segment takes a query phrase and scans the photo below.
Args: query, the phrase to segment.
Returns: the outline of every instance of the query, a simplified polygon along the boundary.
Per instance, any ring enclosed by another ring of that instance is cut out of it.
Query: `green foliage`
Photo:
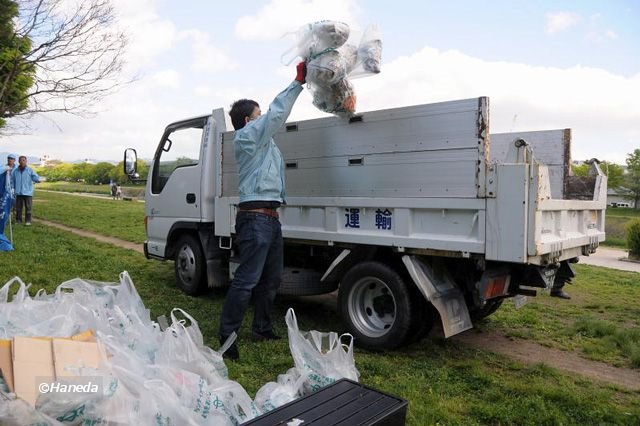
[[[623,167],[619,165],[614,163],[610,163],[605,161],[600,166],[601,170],[607,175],[608,179],[608,187],[613,188],[619,188],[623,183],[623,179],[624,171]]]
[[[630,208],[607,208],[606,213],[605,227],[606,239],[603,245],[623,248],[627,248],[625,225],[634,218],[640,218],[640,211]]]
[[[584,177],[588,175],[588,172],[590,168],[589,164],[584,163],[579,165],[572,164],[571,167],[572,170],[574,175]]]
[[[636,209],[640,209],[640,149],[635,149],[633,153],[628,154],[626,159],[627,167],[627,173],[624,177],[624,182],[623,184],[625,189],[624,193],[627,198],[634,200]]]
[[[17,2],[12,0],[0,0],[0,129],[6,125],[6,119],[24,111],[28,106],[28,92],[34,82],[35,72],[35,64],[23,61],[24,56],[31,50],[31,40],[27,37],[23,37],[15,34],[15,24],[19,11]]]
[[[88,174],[85,180],[86,182],[94,184],[108,184],[110,181],[110,171],[114,168],[113,164],[106,162],[101,162],[96,164]]]
[[[97,164],[81,163],[72,164],[68,163],[61,163],[45,167],[36,168],[39,175],[46,177],[47,181],[54,182],[58,181],[77,182],[84,182],[88,184],[108,184],[112,180],[120,184],[125,184],[129,183],[129,178],[123,173],[123,164],[121,161],[117,166],[107,162],[101,162]],[[148,172],[148,167],[144,161],[138,161],[138,172],[142,179],[146,179]]]
[[[629,222],[625,225],[625,229],[627,246],[629,250],[630,257],[640,259],[640,219],[636,219]]]
[[[624,170],[622,166],[604,161],[598,166],[601,170],[608,178],[608,187],[613,188],[617,188],[621,186],[623,182],[623,178]],[[580,176],[584,177],[588,175],[591,165],[584,163],[579,165],[571,165],[572,172],[576,176]]]
[[[115,181],[121,184],[125,184],[130,182],[129,178],[124,172],[124,163],[122,160],[110,173],[110,178]],[[148,165],[144,161],[138,160],[137,163],[137,172],[139,175],[139,179],[147,179],[148,175]]]

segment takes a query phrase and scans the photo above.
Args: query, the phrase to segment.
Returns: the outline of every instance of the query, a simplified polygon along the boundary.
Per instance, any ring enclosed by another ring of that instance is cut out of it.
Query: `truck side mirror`
[[[124,157],[124,173],[128,176],[133,178],[137,177],[137,154],[135,149],[129,148],[125,150]]]

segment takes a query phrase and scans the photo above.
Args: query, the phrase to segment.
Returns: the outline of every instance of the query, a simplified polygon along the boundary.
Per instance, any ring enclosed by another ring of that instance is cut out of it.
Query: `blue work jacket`
[[[38,175],[34,170],[27,166],[22,170],[16,166],[13,170],[11,176],[12,185],[14,189],[16,195],[29,196],[33,196],[33,189],[34,191],[33,183],[36,182],[37,183],[41,181]]]
[[[281,153],[273,139],[274,134],[284,125],[299,94],[302,90],[302,85],[295,80],[282,92],[276,96],[266,113],[246,124],[243,128],[236,131],[234,138],[234,152],[239,171],[239,186],[240,202],[255,201],[277,201],[282,203],[286,202],[285,189],[284,163]]]

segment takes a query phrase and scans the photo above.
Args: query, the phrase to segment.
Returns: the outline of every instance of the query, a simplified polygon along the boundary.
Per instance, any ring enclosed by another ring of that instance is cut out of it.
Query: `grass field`
[[[33,201],[33,216],[85,230],[96,232],[104,235],[118,238],[137,243],[143,243],[145,239],[144,223],[144,203],[119,201],[115,201],[109,198],[96,198],[40,191],[35,193]]]
[[[79,182],[42,182],[37,185],[36,189],[42,189],[52,191],[79,193],[86,193],[106,195],[111,195],[109,185],[101,185],[87,184]],[[140,185],[126,185],[122,187],[124,195],[135,197],[139,197],[144,190],[144,186]]]
[[[640,367],[640,284],[635,273],[577,265],[576,293],[570,286],[574,299],[568,303],[554,298],[542,297],[516,311],[510,303],[506,303],[496,314],[485,321],[480,327],[499,328],[514,337],[524,338],[564,350],[578,350],[586,358],[608,362],[615,366]],[[99,199],[62,194],[41,192],[34,199],[34,215],[62,224],[141,244],[145,239],[143,223],[144,207],[143,203],[118,202],[108,199]],[[608,209],[612,213],[610,219],[633,217],[634,209]],[[625,300],[625,304],[619,304],[619,300]]]
[[[585,265],[576,265],[577,276],[573,285],[565,288],[573,296],[570,301],[542,296],[535,298],[532,302],[517,310],[509,303],[505,303],[496,314],[486,319],[479,327],[504,330],[507,335],[532,340],[544,345],[570,351],[576,350],[585,358],[601,361],[617,366],[640,368],[640,281],[638,273],[621,271]]]
[[[543,365],[527,366],[490,353],[468,349],[455,342],[433,337],[400,350],[377,354],[356,349],[355,358],[363,383],[409,400],[408,425],[448,424],[621,424],[636,425],[640,423],[640,394],[589,381],[575,375],[564,374]],[[30,228],[22,226],[14,229],[15,251],[0,254],[0,284],[15,275],[32,284],[31,295],[41,287],[50,292],[62,282],[75,277],[105,281],[116,281],[119,271],[128,270],[153,318],[170,312],[173,307],[181,307],[194,316],[202,329],[206,344],[218,349],[216,331],[224,294],[213,292],[199,298],[188,297],[174,287],[172,264],[146,260],[140,254],[83,238],[36,223]],[[611,322],[618,327],[637,327],[640,285],[624,274],[596,268],[581,267],[576,285],[570,289],[575,299],[561,305],[554,299],[541,298],[517,311],[504,307],[482,327],[502,328],[511,332],[528,329],[526,323],[531,322],[535,332],[530,337],[562,346],[572,339],[558,323],[570,328],[581,317]],[[246,322],[240,333],[241,362],[228,362],[230,377],[240,383],[253,396],[259,387],[293,365],[286,340],[263,343],[249,343],[249,329]],[[296,310],[301,329],[344,331],[334,309],[311,298],[280,298],[275,305],[276,333],[287,335],[283,319],[289,305]],[[611,362],[627,363],[623,355],[611,356]],[[593,300],[599,292],[604,297],[597,302]],[[618,296],[617,287],[623,290]]]
[[[640,218],[640,210],[629,208],[607,208],[605,222],[606,240],[603,245],[621,248],[626,248],[625,231],[625,224],[630,220]]]

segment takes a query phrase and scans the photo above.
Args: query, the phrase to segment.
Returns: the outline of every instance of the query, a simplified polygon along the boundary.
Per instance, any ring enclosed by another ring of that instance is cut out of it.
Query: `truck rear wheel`
[[[177,285],[184,293],[195,296],[203,293],[206,289],[207,285],[205,273],[206,269],[205,261],[201,245],[198,240],[191,235],[183,235],[179,240],[176,247],[175,264],[175,276]]]
[[[485,305],[481,308],[476,309],[470,311],[470,315],[472,322],[476,322],[488,317],[497,311],[503,303],[504,299],[492,299],[487,301],[486,301]]]
[[[412,326],[412,312],[414,308],[412,293],[400,275],[388,266],[379,262],[371,261],[361,263],[353,267],[344,277],[341,283],[338,298],[341,315],[353,336],[357,345],[372,350],[390,349],[399,347],[405,343]]]

